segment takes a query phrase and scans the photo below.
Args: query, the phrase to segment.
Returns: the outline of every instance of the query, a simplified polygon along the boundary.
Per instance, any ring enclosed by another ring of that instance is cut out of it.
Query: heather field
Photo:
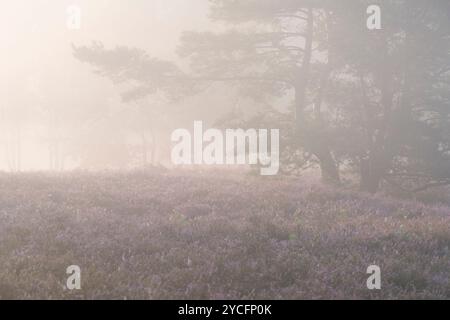
[[[407,299],[450,299],[450,206],[444,203],[426,204],[416,200],[400,200],[381,195],[372,196],[349,190],[336,190],[319,184],[292,178],[266,178],[235,174],[151,171],[130,173],[88,173],[0,175],[0,299],[252,299]],[[373,264],[380,265],[382,273],[382,290],[369,291],[366,286],[367,267]],[[70,291],[65,288],[67,265],[79,265],[81,269],[82,289]]]

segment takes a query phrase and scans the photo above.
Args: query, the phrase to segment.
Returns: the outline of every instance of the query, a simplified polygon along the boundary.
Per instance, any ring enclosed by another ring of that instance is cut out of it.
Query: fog
[[[448,99],[449,6],[447,1],[423,2],[385,1],[382,7],[372,6],[365,0],[356,0],[340,5],[333,1],[302,2],[268,1],[260,5],[252,0],[241,3],[226,0],[166,1],[134,1],[130,4],[119,0],[103,1],[41,1],[4,1],[0,15],[1,60],[0,89],[0,168],[8,171],[92,169],[124,169],[171,164],[171,132],[180,128],[191,130],[194,121],[202,121],[207,127],[280,129],[280,163],[289,173],[317,167],[324,179],[339,182],[346,173],[355,174],[363,186],[375,192],[387,175],[412,174],[427,177],[426,182],[439,185],[448,183],[449,130]]]
[[[163,299],[207,300],[384,299],[450,299],[450,0],[379,0],[376,5],[370,0],[1,0],[0,9],[0,299]],[[185,303],[177,315],[193,314]],[[164,313],[175,315],[176,310],[165,304]]]
[[[91,134],[82,132],[82,123],[88,121],[98,121],[98,127],[102,126],[102,119],[112,110],[129,111],[134,107],[122,104],[118,88],[108,80],[100,77],[92,72],[92,67],[73,58],[72,45],[88,45],[95,41],[101,41],[107,48],[119,45],[142,48],[153,56],[177,61],[176,48],[182,30],[200,30],[211,28],[207,18],[207,1],[199,0],[186,2],[182,0],[166,1],[152,1],[138,0],[128,3],[120,0],[84,1],[19,0],[15,1],[2,1],[0,13],[0,51],[1,71],[0,75],[1,143],[0,168],[6,170],[27,170],[68,169],[80,167],[77,151],[81,146],[95,148],[108,141],[93,141]],[[81,7],[81,27],[78,31],[67,28],[67,9],[71,4]],[[99,155],[102,151],[98,149],[99,162],[104,161],[108,167],[107,155]],[[56,150],[52,150],[52,143],[56,138],[60,143]],[[110,130],[114,132],[114,124],[108,124]],[[55,159],[53,153],[60,153],[59,159]]]

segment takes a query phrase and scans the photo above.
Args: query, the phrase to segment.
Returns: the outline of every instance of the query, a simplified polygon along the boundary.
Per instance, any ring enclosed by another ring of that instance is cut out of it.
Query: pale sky
[[[74,94],[78,95],[80,100],[92,103],[99,96],[117,99],[118,92],[109,81],[93,74],[90,66],[73,59],[71,44],[88,45],[93,41],[101,41],[108,47],[124,45],[146,49],[150,55],[169,60],[177,59],[174,52],[181,32],[185,30],[203,30],[211,28],[207,18],[208,6],[207,0],[56,0],[2,0],[0,7],[0,107],[15,107],[18,114],[32,122],[37,113],[29,110],[22,110],[20,106],[33,105],[31,109],[41,107],[46,104],[64,104],[66,100],[74,101]],[[41,169],[46,167],[47,159],[46,150],[41,148],[39,137],[29,133],[27,143],[24,148],[23,167],[31,169]],[[71,30],[67,28],[67,8],[73,4],[81,9],[81,30]],[[25,93],[32,93],[33,98],[31,102]],[[3,166],[3,159],[0,159],[0,170]]]

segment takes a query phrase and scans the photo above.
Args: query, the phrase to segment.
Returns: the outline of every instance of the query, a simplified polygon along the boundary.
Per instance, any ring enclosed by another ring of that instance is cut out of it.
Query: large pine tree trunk
[[[311,64],[313,50],[314,30],[314,13],[312,8],[308,8],[308,14],[305,41],[305,46],[303,60],[300,74],[299,74],[295,88],[295,98],[296,126],[299,136],[303,130],[302,126],[304,125],[302,117],[306,104],[306,92],[309,84]],[[329,183],[340,183],[339,169],[337,164],[331,153],[330,149],[325,141],[317,141],[317,144],[310,146],[310,150],[319,160],[319,164],[321,172],[322,181]]]
[[[327,183],[336,184],[340,184],[340,179],[339,168],[329,149],[327,147],[323,147],[321,151],[316,154],[320,162],[321,176],[322,180]]]
[[[362,158],[360,162],[360,187],[363,192],[375,193],[379,191],[381,182],[391,166],[393,161],[395,148],[393,144],[395,139],[392,135],[391,121],[394,95],[392,89],[392,76],[389,69],[383,69],[376,75],[380,79],[381,103],[381,116],[378,117],[370,111],[370,105],[367,96],[364,79],[365,78],[361,77],[361,85],[366,115],[367,139],[367,156]],[[387,49],[385,49],[385,60],[388,61]]]
[[[376,193],[379,189],[383,174],[379,164],[376,163],[371,157],[367,159],[362,159],[360,165],[360,190],[364,192],[372,193],[372,194]]]

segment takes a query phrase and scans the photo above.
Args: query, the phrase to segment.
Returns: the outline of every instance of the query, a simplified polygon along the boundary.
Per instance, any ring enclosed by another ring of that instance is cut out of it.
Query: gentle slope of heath
[[[242,299],[383,298],[450,298],[450,207],[443,204],[427,205],[414,201],[401,200],[337,190],[301,180],[214,174],[173,173],[167,172],[141,173],[66,174],[59,176],[43,174],[0,175],[0,298],[97,299]],[[366,268],[374,263],[382,269],[382,291],[369,291],[366,287]],[[80,265],[82,273],[82,291],[66,290],[66,268],[70,265]]]

